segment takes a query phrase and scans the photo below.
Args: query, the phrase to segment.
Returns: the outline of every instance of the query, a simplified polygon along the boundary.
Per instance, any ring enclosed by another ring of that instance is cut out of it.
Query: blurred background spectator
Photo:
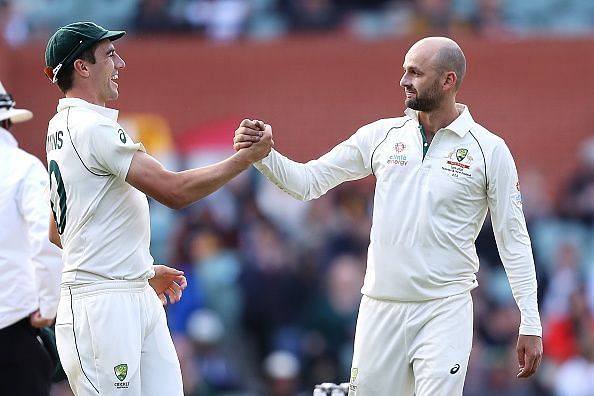
[[[139,33],[191,32],[219,41],[229,41],[247,37],[266,38],[283,36],[293,32],[321,32],[342,29],[363,37],[374,37],[390,35],[404,36],[410,34],[431,35],[467,31],[494,38],[537,36],[588,36],[594,31],[594,3],[590,0],[334,0],[95,0],[89,3],[73,0],[0,0],[3,39],[13,46],[18,46],[39,35],[47,34],[72,21],[90,19],[102,25],[126,28]]]
[[[348,381],[352,343],[371,221],[373,189],[365,182],[340,186],[321,199],[303,204],[280,192],[254,171],[249,171],[210,197],[177,213],[151,201],[152,252],[157,261],[184,269],[189,283],[181,302],[166,309],[181,363],[188,396],[247,395],[283,396],[310,394],[315,383]],[[235,105],[235,86],[256,91],[253,102],[262,101],[274,114],[285,111],[267,91],[274,86],[291,98],[290,106],[299,109],[310,101],[334,101],[338,113],[361,107],[359,126],[376,116],[364,102],[387,96],[378,86],[369,86],[353,104],[318,87],[318,81],[309,81],[315,71],[300,67],[300,56],[314,56],[327,49],[285,53],[282,76],[260,75],[254,85],[241,73],[246,57],[224,49],[235,43],[319,38],[331,40],[338,54],[345,37],[365,42],[364,50],[383,45],[389,53],[393,42],[429,35],[449,35],[461,40],[479,40],[473,51],[483,52],[482,43],[504,43],[506,48],[524,40],[573,40],[577,47],[591,52],[594,39],[594,0],[93,0],[0,0],[0,50],[41,66],[41,51],[51,31],[74,20],[92,20],[107,27],[129,29],[131,41],[165,36],[168,42],[151,55],[151,78],[135,88],[149,84],[158,110],[164,101],[171,102],[191,118],[207,107],[212,117],[182,131],[156,112],[152,113],[122,112],[120,119],[129,132],[171,169],[204,165],[229,154],[232,131],[243,116],[229,115],[226,106]],[[535,137],[522,136],[525,123],[550,117],[537,103],[522,103],[522,109],[494,108],[487,115],[519,125],[509,133],[511,151],[521,142],[537,142],[541,139],[565,139],[573,141],[575,164],[568,165],[559,186],[550,184],[554,175],[544,172],[537,161],[520,168],[524,209],[533,243],[544,332],[545,362],[534,380],[516,381],[515,343],[519,319],[496,247],[488,217],[476,243],[480,259],[479,286],[473,293],[475,310],[475,336],[465,390],[465,396],[593,396],[594,386],[594,130],[573,138],[572,125]],[[177,39],[226,45],[207,53],[210,58],[225,58],[227,84],[215,88],[169,81],[181,74],[199,74],[213,66],[209,57],[184,67],[168,62]],[[508,95],[497,103],[509,103],[511,94],[523,101],[525,68],[494,54],[483,57],[502,73],[484,73],[470,61],[470,77],[512,83],[502,88],[493,86],[488,95]],[[348,88],[371,73],[381,73],[388,80],[399,73],[399,63],[376,69],[362,53],[356,67],[363,71],[356,77],[341,69],[342,56],[336,56],[336,64],[312,63]],[[312,158],[323,141],[309,142],[299,136],[299,127],[312,129],[320,118],[330,117],[335,108],[315,108],[302,115],[294,131],[278,131],[278,140],[299,145],[303,159]],[[548,80],[539,82],[552,109],[592,122],[591,111],[574,113],[571,96],[593,88],[586,84],[558,99]],[[566,89],[569,80],[580,82],[580,73],[591,73],[592,64],[559,69],[559,58],[548,58],[551,79]],[[307,86],[308,97],[295,96],[291,84],[294,77]],[[177,95],[187,89],[196,91],[196,103],[178,102]],[[34,104],[40,94],[21,81],[29,92],[17,95]],[[556,161],[556,153],[534,149],[534,157]],[[58,383],[52,392],[56,396],[70,395],[66,385]],[[45,96],[38,103],[48,114],[55,105]],[[8,57],[0,58],[0,78],[8,69]],[[401,109],[391,104],[382,108],[396,116]],[[262,54],[280,47],[257,47]],[[483,96],[468,85],[468,94]],[[30,74],[15,77],[29,82]],[[247,60],[249,67],[261,59]]]

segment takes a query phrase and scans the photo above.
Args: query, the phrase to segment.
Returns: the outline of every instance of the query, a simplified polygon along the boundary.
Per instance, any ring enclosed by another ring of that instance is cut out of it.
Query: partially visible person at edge
[[[62,267],[60,252],[48,239],[48,176],[44,166],[39,159],[19,148],[17,141],[11,133],[12,124],[30,120],[33,115],[29,110],[15,108],[15,101],[0,82],[0,156],[2,163],[0,170],[0,216],[2,223],[0,230],[0,272],[2,276],[0,291],[0,350],[2,354],[0,361],[0,395],[13,396],[49,396],[53,369],[50,357],[38,339],[41,328],[51,325],[55,317],[60,296],[60,278]]]
[[[50,181],[50,199],[53,212],[51,240],[63,247],[64,270],[62,277],[62,297],[56,318],[56,336],[59,355],[74,395],[183,395],[182,381],[179,363],[167,325],[162,303],[178,301],[186,284],[183,273],[172,268],[154,265],[149,249],[149,211],[146,194],[172,208],[181,208],[213,192],[268,153],[272,145],[271,130],[262,131],[261,143],[210,166],[178,172],[168,171],[154,158],[145,152],[142,144],[134,142],[117,121],[118,110],[105,107],[106,103],[117,99],[119,83],[125,64],[112,43],[124,35],[125,31],[109,31],[91,22],[76,22],[58,29],[47,44],[45,73],[66,96],[58,101],[57,114],[49,122],[46,147]],[[243,120],[238,130],[256,125],[250,120]]]
[[[456,102],[456,95],[465,76],[466,59],[458,44],[445,37],[429,37],[416,42],[405,55],[400,86],[405,89],[405,116],[379,120],[363,127],[319,159],[303,164],[292,161],[274,150],[256,166],[268,179],[293,197],[303,200],[316,199],[340,183],[372,175],[376,177],[373,217],[366,271],[356,330],[350,382],[350,395],[372,396],[385,395],[447,396],[462,395],[472,341],[473,325],[471,290],[477,286],[476,274],[479,264],[474,242],[489,210],[500,255],[521,315],[517,345],[518,377],[525,378],[535,374],[542,357],[541,327],[537,304],[537,285],[531,245],[525,222],[516,167],[510,151],[503,140],[474,121],[467,106]],[[260,139],[255,130],[237,130],[233,145],[239,152]],[[258,122],[259,129],[263,130],[265,124]]]

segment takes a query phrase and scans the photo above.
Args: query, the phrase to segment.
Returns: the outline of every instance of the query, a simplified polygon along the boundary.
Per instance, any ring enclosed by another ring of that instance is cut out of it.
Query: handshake
[[[244,119],[236,130],[233,142],[233,147],[237,154],[235,155],[242,157],[251,164],[265,158],[270,152],[274,144],[272,137],[272,127],[264,122],[257,120]]]

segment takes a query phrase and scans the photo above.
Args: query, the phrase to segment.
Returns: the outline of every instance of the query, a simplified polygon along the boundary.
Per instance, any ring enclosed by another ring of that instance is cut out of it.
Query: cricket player
[[[126,64],[116,51],[113,42],[125,35],[124,31],[109,31],[91,22],[76,22],[58,29],[47,43],[45,73],[66,96],[58,102],[57,113],[49,122],[46,146],[50,183],[52,240],[63,247],[62,293],[56,320],[56,335],[59,354],[74,395],[183,396],[182,381],[179,363],[166,322],[162,302],[179,300],[186,281],[182,272],[163,266],[155,266],[149,250],[149,209],[146,194],[171,208],[180,208],[209,194],[269,153],[272,145],[271,130],[261,131],[264,136],[260,143],[211,166],[179,172],[168,171],[155,159],[144,151],[142,144],[134,142],[117,121],[118,111],[104,106],[118,97],[119,78]],[[244,120],[239,128],[255,127],[252,121]]]
[[[316,199],[340,183],[373,175],[376,179],[372,227],[361,303],[357,322],[349,394],[361,396],[461,396],[472,342],[473,322],[471,290],[477,286],[476,274],[479,264],[474,242],[489,210],[500,255],[521,315],[517,348],[519,368],[518,377],[530,377],[536,370],[542,358],[541,327],[537,305],[537,286],[531,246],[523,215],[518,177],[513,158],[504,141],[474,121],[468,107],[456,102],[456,95],[465,76],[466,60],[458,44],[445,37],[429,37],[416,42],[405,55],[400,85],[405,90],[405,116],[380,120],[363,127],[319,159],[303,164],[292,161],[274,150],[256,166],[268,179],[293,197],[303,200]],[[237,130],[233,146],[240,152],[261,138],[249,130]]]

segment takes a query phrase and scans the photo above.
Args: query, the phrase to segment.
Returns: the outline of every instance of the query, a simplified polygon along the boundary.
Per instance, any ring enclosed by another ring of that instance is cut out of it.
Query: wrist
[[[254,161],[252,161],[249,154],[250,154],[247,149],[242,149],[237,152],[231,157],[232,161],[237,165],[238,170],[242,171],[248,168],[252,165]]]

